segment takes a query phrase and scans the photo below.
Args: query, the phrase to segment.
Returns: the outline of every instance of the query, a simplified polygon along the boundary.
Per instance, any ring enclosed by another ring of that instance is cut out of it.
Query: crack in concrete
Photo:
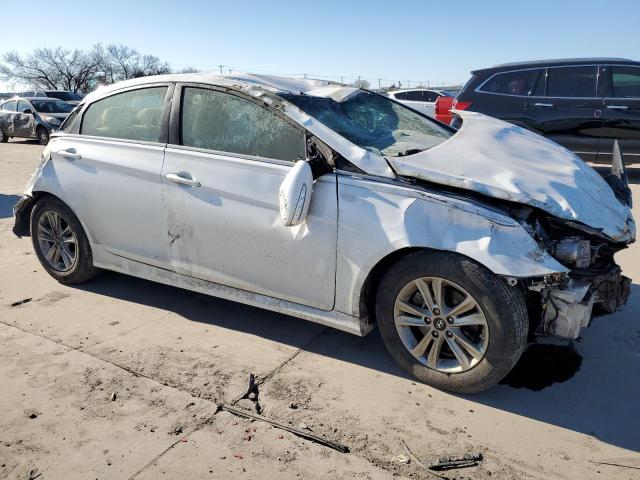
[[[25,333],[33,335],[53,343],[63,346],[71,351],[75,351],[89,356],[93,358],[109,364],[126,372],[136,377],[144,378],[162,386],[170,388],[189,395],[194,398],[208,402],[213,403],[216,408],[213,414],[207,417],[197,424],[187,433],[167,447],[127,479],[132,480],[150,467],[156,464],[159,459],[192,434],[198,431],[213,420],[216,415],[222,410],[221,405],[212,400],[195,395],[191,392],[169,383],[149,376],[106,358],[56,339],[51,338],[37,332],[29,330],[14,324],[0,320],[0,324],[17,329]],[[307,349],[315,340],[328,331],[330,327],[326,327],[312,337],[285,360],[261,377],[256,381],[256,385],[262,385],[269,380],[297,357],[301,353]],[[244,398],[244,392],[230,403],[234,405]],[[94,347],[97,344],[93,344],[88,347]]]

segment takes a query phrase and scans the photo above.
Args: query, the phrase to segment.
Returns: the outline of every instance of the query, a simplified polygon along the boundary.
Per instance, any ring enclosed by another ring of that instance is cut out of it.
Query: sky
[[[610,56],[640,60],[640,0],[628,0],[440,1],[361,1],[349,0],[293,1],[141,0],[93,2],[30,0],[28,15],[19,3],[12,0],[0,0],[1,17],[29,16],[28,30],[22,21],[2,22],[0,52],[15,51],[25,54],[39,47],[55,47],[89,49],[98,42],[124,44],[167,61],[176,69],[190,66],[203,70],[231,70],[296,76],[306,74],[310,77],[352,81],[360,76],[376,87],[380,78],[383,86],[402,81],[403,85],[451,83],[465,83],[471,70],[506,62],[550,58]],[[8,86],[0,83],[0,92]]]

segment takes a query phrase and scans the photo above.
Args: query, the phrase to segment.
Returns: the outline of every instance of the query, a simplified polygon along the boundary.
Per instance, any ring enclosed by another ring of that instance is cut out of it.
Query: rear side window
[[[407,94],[407,92],[400,92],[394,94],[394,98],[400,100],[406,100]]]
[[[594,66],[580,66],[576,67],[569,67],[549,68],[547,75],[547,97],[594,97],[596,94],[596,76],[597,68]]]
[[[421,91],[407,91],[409,92],[405,92],[405,100],[412,101],[423,101],[423,92]]]
[[[16,111],[17,103],[17,101],[13,100],[15,101],[9,101],[4,104],[3,109],[7,111]]]
[[[538,70],[522,70],[524,71],[507,72],[497,74],[481,87],[479,91],[490,93],[523,96],[527,96],[532,89],[533,83],[537,76]]]
[[[80,134],[87,135],[142,141],[159,142],[161,126],[162,114],[167,87],[152,87],[116,94],[95,102],[89,106],[83,116]]]
[[[212,90],[188,87],[184,89],[182,104],[181,135],[182,145],[212,150],[268,158],[294,161],[305,157],[304,136],[302,132],[269,110],[243,98],[230,94]]]
[[[424,94],[424,101],[429,102],[435,102],[437,99],[439,95],[437,93],[433,92],[425,91]]]
[[[640,68],[635,67],[613,66],[611,68],[612,96],[616,98],[640,98]]]

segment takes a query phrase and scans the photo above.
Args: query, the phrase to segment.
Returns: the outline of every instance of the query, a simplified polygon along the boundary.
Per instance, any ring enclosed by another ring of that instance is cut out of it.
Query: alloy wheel
[[[40,145],[47,145],[49,140],[49,135],[47,131],[43,129],[40,129],[38,133],[38,141]]]
[[[440,277],[424,277],[413,280],[402,288],[396,298],[394,309],[394,320],[397,331],[405,347],[415,358],[428,367],[438,371],[449,373],[460,373],[471,369],[481,361],[487,350],[489,338],[488,324],[479,303],[463,288],[455,283]]]
[[[37,238],[41,253],[50,266],[55,270],[59,272],[64,272],[68,271],[75,265],[77,257],[77,249],[78,243],[76,234],[72,231],[71,227],[65,218],[57,212],[52,210],[48,210],[41,215],[38,221],[37,228]]]

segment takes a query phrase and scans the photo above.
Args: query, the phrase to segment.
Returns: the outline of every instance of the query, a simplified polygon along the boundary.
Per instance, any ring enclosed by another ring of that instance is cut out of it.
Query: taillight
[[[441,104],[440,99],[443,97],[438,96],[436,100],[434,109],[435,113],[435,115],[440,115],[442,114],[441,109]]]
[[[471,102],[466,102],[460,101],[456,99],[453,100],[452,109],[457,110],[465,110],[473,103]]]

